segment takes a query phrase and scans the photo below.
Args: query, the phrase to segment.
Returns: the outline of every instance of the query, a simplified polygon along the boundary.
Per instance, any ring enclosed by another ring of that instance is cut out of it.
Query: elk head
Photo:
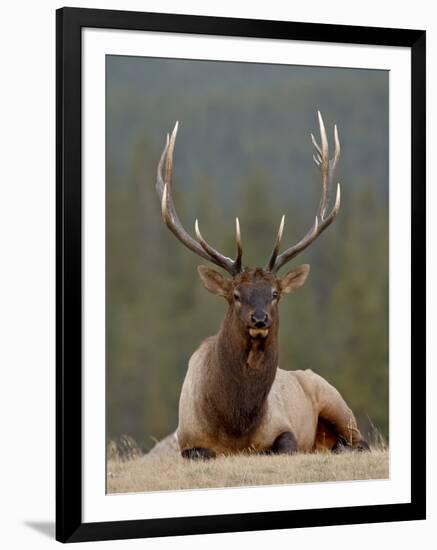
[[[340,187],[338,183],[335,202],[331,211],[327,214],[328,198],[328,190],[332,185],[336,167],[340,154],[340,146],[336,124],[334,128],[334,138],[335,146],[334,157],[330,159],[326,132],[321,114],[318,112],[320,132],[320,146],[311,133],[312,142],[314,149],[313,160],[321,172],[322,190],[318,211],[313,225],[306,235],[296,244],[279,253],[284,228],[285,216],[282,217],[272,253],[266,267],[252,269],[242,266],[242,248],[239,222],[236,218],[236,254],[235,259],[224,256],[210,245],[201,235],[197,218],[195,222],[196,240],[189,235],[183,227],[176,212],[172,197],[173,152],[178,128],[177,122],[171,135],[167,135],[166,144],[158,164],[156,188],[160,199],[163,219],[166,225],[185,246],[198,255],[228,272],[232,278],[226,278],[216,270],[205,266],[199,266],[198,273],[206,289],[212,293],[225,297],[229,304],[229,316],[252,338],[261,339],[267,337],[273,329],[276,333],[278,316],[277,306],[281,296],[295,291],[303,285],[309,273],[309,265],[305,264],[290,271],[282,277],[276,276],[279,269],[305,249],[333,222],[340,208]]]

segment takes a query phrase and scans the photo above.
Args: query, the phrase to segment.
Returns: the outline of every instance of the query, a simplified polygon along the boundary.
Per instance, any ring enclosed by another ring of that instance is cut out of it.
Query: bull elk
[[[228,309],[218,334],[205,339],[191,357],[181,393],[179,405],[179,421],[176,434],[182,456],[186,458],[211,458],[217,455],[242,452],[281,453],[309,452],[317,450],[369,449],[358,428],[354,415],[338,391],[323,378],[310,370],[289,371],[278,368],[278,304],[283,295],[292,293],[304,284],[311,268],[306,264],[295,268],[279,278],[277,274],[278,270],[314,242],[335,219],[340,207],[340,187],[338,183],[334,207],[328,212],[328,191],[333,182],[335,170],[340,154],[340,144],[336,125],[334,129],[335,148],[333,158],[329,158],[328,141],[322,117],[318,112],[320,131],[320,146],[311,133],[314,150],[313,160],[321,172],[322,191],[318,211],[311,229],[298,243],[279,254],[285,217],[282,218],[270,258],[264,268],[242,267],[242,248],[239,222],[236,218],[236,258],[232,259],[223,255],[210,245],[201,234],[197,219],[195,223],[196,240],[183,228],[176,211],[172,196],[173,154],[178,126],[177,122],[167,141],[158,165],[156,188],[160,200],[163,220],[172,233],[192,252],[228,272],[231,277],[227,278],[213,268],[198,266],[199,275],[207,291],[224,297],[228,303]]]

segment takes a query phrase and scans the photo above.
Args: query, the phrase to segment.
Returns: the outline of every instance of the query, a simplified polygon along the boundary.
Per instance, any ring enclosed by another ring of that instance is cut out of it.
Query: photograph
[[[106,494],[117,494],[389,479],[390,429],[389,406],[389,334],[389,70],[136,56],[107,54],[105,60],[105,232]]]
[[[168,536],[413,520],[425,517],[424,244],[425,32],[418,30],[95,9],[63,8],[57,11],[57,228],[56,539],[65,542]]]

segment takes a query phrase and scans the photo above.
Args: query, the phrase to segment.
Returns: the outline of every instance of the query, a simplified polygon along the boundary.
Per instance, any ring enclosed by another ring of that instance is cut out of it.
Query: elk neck
[[[259,424],[265,411],[267,398],[275,377],[278,363],[277,323],[271,327],[266,338],[251,338],[246,329],[243,330],[237,319],[233,317],[232,312],[228,311],[219,332],[216,336],[208,382],[208,401],[218,424],[225,428],[226,432],[230,435],[239,437],[250,434]]]

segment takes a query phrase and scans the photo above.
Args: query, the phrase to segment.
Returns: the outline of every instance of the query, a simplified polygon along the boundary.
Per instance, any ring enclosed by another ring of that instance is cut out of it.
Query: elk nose
[[[266,327],[268,320],[268,314],[262,311],[255,311],[251,316],[251,320],[255,328],[262,328]]]

